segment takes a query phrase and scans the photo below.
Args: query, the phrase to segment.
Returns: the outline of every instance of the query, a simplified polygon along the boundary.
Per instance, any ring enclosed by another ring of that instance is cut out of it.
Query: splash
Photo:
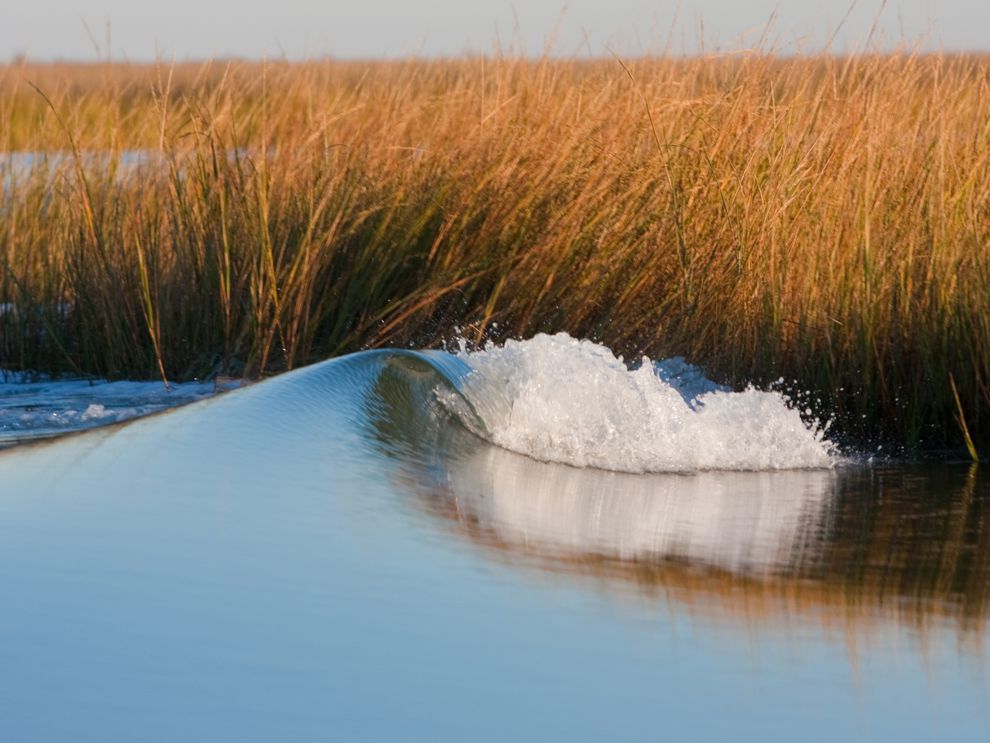
[[[781,394],[750,388],[737,393],[714,383],[680,358],[655,363],[646,358],[633,369],[604,346],[564,334],[540,335],[524,341],[512,341],[473,352],[462,349],[458,355],[471,369],[459,388],[472,413],[450,392],[441,398],[471,428],[495,444],[538,460],[633,473],[717,470],[770,470],[832,467],[838,458],[834,447],[825,437],[821,426],[806,423]]]

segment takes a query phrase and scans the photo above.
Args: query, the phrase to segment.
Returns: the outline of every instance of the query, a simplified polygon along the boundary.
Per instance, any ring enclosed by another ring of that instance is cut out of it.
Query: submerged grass
[[[756,53],[718,58],[569,61],[502,58],[361,63],[41,66],[0,66],[0,161],[0,366],[37,371],[182,379],[216,373],[262,374],[373,345],[436,344],[461,331],[478,340],[561,330],[594,338],[625,354],[684,355],[726,382],[784,383],[814,393],[812,401],[848,438],[888,439],[912,449],[967,446],[975,455],[990,448],[990,57],[910,54],[779,58]]]

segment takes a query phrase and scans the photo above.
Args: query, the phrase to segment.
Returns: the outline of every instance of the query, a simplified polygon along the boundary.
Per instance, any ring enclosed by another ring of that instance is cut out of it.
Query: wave
[[[560,334],[454,353],[440,351],[384,350],[363,352],[305,368],[260,385],[273,390],[303,378],[324,377],[327,369],[343,393],[360,396],[352,373],[362,378],[358,386],[375,385],[380,393],[392,382],[402,382],[391,393],[379,394],[373,406],[403,404],[414,438],[431,427],[460,424],[477,436],[503,448],[540,461],[632,473],[829,468],[837,461],[837,453],[818,425],[806,423],[781,394],[750,389],[736,393],[709,380],[698,369],[678,358],[655,362],[645,358],[630,366],[602,345]],[[35,385],[9,384],[0,386],[0,436],[9,442],[107,424],[212,395],[213,385],[180,385],[164,392],[161,384],[121,383],[94,385],[84,382],[49,382]],[[391,399],[399,391],[411,400]]]
[[[823,512],[835,485],[834,470],[809,466],[832,458],[779,458],[775,462],[801,462],[800,468],[759,467],[768,459],[753,452],[748,438],[701,417],[720,404],[738,416],[763,415],[754,427],[773,431],[782,450],[795,427],[797,447],[821,440],[779,396],[755,391],[731,393],[679,359],[629,369],[604,347],[563,336],[543,336],[477,352],[371,352],[352,359],[372,382],[365,392],[362,416],[366,436],[397,464],[398,480],[430,509],[463,524],[485,544],[497,544],[541,556],[569,560],[594,555],[626,561],[677,559],[737,572],[766,573],[788,563],[798,551],[812,561],[815,554],[797,549],[822,529]],[[675,434],[652,440],[659,450],[649,452],[651,428],[665,411],[674,416],[702,418],[699,424],[679,421]],[[577,446],[590,446],[600,431],[612,427],[611,444],[600,447],[593,461],[610,466],[575,467]],[[707,436],[717,455],[672,451],[678,436]],[[733,471],[693,467],[697,462],[733,462]],[[545,435],[534,446],[524,445],[533,430]],[[644,473],[643,463],[677,470]],[[508,431],[519,437],[509,446],[503,445]],[[729,415],[722,410],[715,420],[725,423]]]
[[[883,616],[920,630],[953,616],[963,629],[984,630],[986,567],[972,556],[985,535],[964,525],[983,523],[975,513],[984,504],[973,496],[979,486],[973,470],[939,473],[937,492],[952,493],[952,529],[944,528],[946,505],[931,501],[932,473],[856,466],[634,473],[543,462],[482,440],[474,431],[491,424],[491,397],[477,392],[482,381],[502,404],[510,395],[476,353],[384,353],[375,359],[374,381],[365,392],[365,440],[373,438],[388,464],[389,479],[435,520],[494,560],[558,575],[584,576],[622,591],[632,584],[648,594],[752,621],[751,611],[790,622],[796,616],[870,627]],[[677,393],[663,392],[666,403],[700,412],[708,395],[752,397],[718,388],[681,360],[612,371],[620,376],[648,370]],[[777,395],[767,395],[770,415],[800,417]],[[612,366],[607,350],[589,343],[574,353],[602,356]],[[530,375],[524,359],[505,373],[520,379]],[[889,523],[912,513],[911,526],[891,533]],[[522,342],[521,355],[531,353],[550,340]],[[560,378],[565,393],[578,394],[564,373]],[[607,409],[612,388],[602,388],[600,403]],[[727,448],[736,439],[730,431],[716,445]],[[815,429],[803,426],[804,435],[822,441]],[[572,339],[558,337],[559,348],[573,348]]]
[[[832,467],[839,455],[818,423],[807,423],[782,394],[750,388],[736,393],[711,381],[696,368],[677,358],[656,362],[644,357],[632,368],[603,345],[560,334],[539,336],[473,352],[462,349],[456,356],[470,371],[460,375],[451,392],[440,392],[443,403],[477,434],[502,447],[542,461],[632,473],[722,470],[771,470]]]

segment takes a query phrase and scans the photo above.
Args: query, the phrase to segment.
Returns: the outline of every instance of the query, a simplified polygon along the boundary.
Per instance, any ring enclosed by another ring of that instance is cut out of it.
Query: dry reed
[[[970,55],[876,55],[779,58],[754,54],[718,58],[569,61],[503,58],[362,63],[40,66],[0,67],[0,151],[0,192],[0,366],[56,373],[183,378],[222,372],[258,375],[369,346],[442,343],[460,328],[475,340],[560,330],[601,340],[624,354],[684,355],[727,382],[767,384],[780,377],[813,394],[808,404],[835,417],[841,435],[868,441],[882,436],[909,447],[962,447],[964,431],[977,451],[990,445],[990,58]]]

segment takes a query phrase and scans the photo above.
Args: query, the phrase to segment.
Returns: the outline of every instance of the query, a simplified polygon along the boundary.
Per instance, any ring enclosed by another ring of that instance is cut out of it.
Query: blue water
[[[987,682],[988,481],[968,467],[870,469],[862,466],[776,472],[633,475],[547,464],[495,447],[472,434],[437,400],[436,389],[456,389],[464,371],[454,359],[373,352],[317,365],[156,416],[0,452],[0,741],[344,740],[986,740],[990,731]]]

